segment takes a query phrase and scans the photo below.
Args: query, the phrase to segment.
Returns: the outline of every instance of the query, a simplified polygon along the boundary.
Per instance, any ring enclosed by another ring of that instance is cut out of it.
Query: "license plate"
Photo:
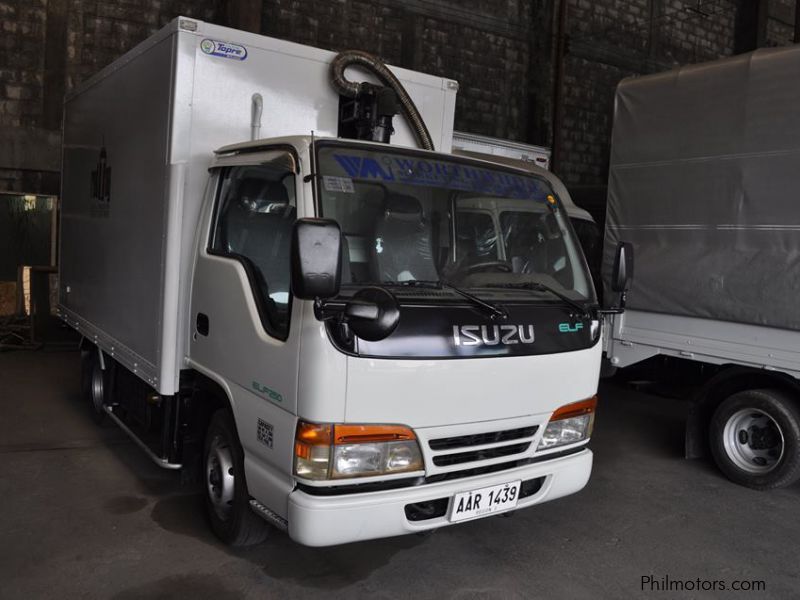
[[[521,481],[507,483],[456,494],[453,499],[450,517],[450,521],[454,522],[481,517],[515,507],[518,503]]]

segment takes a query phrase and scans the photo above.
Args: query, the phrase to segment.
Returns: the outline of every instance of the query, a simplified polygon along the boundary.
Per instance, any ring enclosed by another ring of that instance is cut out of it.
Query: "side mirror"
[[[392,334],[398,325],[400,313],[398,303],[394,296],[387,290],[377,287],[365,287],[356,293],[346,305],[344,311],[344,316],[347,324],[352,332],[361,339],[372,342],[381,340]]]
[[[317,219],[307,218],[297,220],[294,226],[291,247],[291,289],[296,298],[308,300],[327,299],[339,294],[341,270],[341,232],[337,223],[329,219]]]
[[[633,245],[628,242],[619,242],[617,246],[612,275],[611,286],[613,291],[625,293],[629,290],[630,282],[633,279],[634,265]]]

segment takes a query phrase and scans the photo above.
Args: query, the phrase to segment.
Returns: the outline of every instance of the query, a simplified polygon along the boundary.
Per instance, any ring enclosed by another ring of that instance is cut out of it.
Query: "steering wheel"
[[[513,268],[511,264],[507,261],[499,260],[487,261],[473,264],[468,266],[465,270],[467,274],[491,270],[496,270],[507,273],[512,272]]]

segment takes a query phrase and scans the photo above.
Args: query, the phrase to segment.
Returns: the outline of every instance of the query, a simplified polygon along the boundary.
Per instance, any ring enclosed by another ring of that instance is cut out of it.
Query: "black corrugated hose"
[[[383,84],[393,89],[396,93],[403,112],[411,127],[419,146],[428,150],[434,150],[433,141],[421,115],[413,101],[406,91],[402,84],[379,58],[369,53],[357,50],[347,50],[338,54],[331,63],[330,71],[332,84],[339,94],[353,98],[359,95],[362,90],[364,83],[348,81],[343,73],[348,66],[355,65],[362,67],[373,73]]]

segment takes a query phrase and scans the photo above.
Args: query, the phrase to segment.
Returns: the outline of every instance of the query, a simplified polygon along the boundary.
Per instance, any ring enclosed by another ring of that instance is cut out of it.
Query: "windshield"
[[[471,290],[483,298],[521,294],[542,296],[544,286],[577,301],[595,300],[584,260],[573,231],[548,182],[542,178],[463,159],[451,159],[427,154],[318,143],[319,203],[321,216],[337,220],[343,233],[342,284],[422,285],[447,283]]]

